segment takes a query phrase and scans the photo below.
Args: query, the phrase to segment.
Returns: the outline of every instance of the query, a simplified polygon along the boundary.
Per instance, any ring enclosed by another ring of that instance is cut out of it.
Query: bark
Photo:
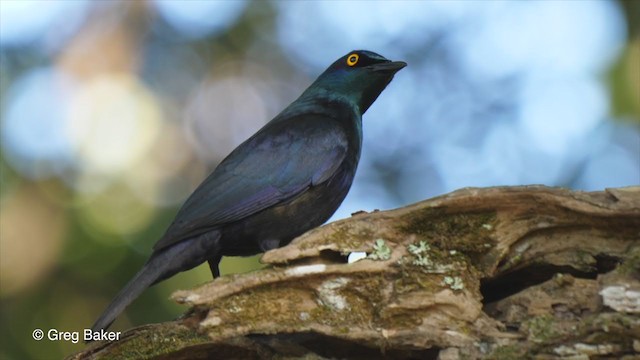
[[[117,342],[93,344],[72,359],[123,358],[194,359],[308,358],[392,359],[523,358],[636,358],[640,348],[640,187],[610,189],[600,192],[579,192],[539,186],[464,189],[395,210],[363,212],[306,233],[287,246],[265,253],[262,261],[272,266],[257,272],[225,276],[195,289],[175,292],[173,299],[192,308],[181,320],[131,329]],[[368,257],[348,265],[348,254],[365,251]]]

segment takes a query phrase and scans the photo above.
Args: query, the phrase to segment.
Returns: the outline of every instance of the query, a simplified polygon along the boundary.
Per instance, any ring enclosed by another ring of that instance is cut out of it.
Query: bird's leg
[[[220,277],[219,264],[221,260],[222,256],[221,255],[217,255],[213,258],[208,260],[208,262],[212,275],[214,279]]]

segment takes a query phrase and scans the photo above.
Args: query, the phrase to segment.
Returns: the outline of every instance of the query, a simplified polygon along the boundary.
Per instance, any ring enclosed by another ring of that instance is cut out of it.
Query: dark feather
[[[281,121],[269,123],[257,133],[234,150],[194,192],[185,203],[164,235],[154,246],[154,250],[158,250],[182,240],[204,233],[223,225],[237,221],[281,202],[289,201],[309,188],[325,181],[333,174],[345,158],[348,146],[347,137],[343,128],[337,121],[327,116],[315,115],[302,115]]]

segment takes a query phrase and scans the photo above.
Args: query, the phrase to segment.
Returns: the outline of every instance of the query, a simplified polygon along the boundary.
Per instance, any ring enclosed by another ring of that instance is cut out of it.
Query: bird
[[[296,237],[326,222],[340,206],[352,185],[362,148],[362,116],[374,102],[391,81],[396,73],[407,65],[404,61],[391,61],[376,53],[365,50],[354,50],[336,60],[292,103],[249,138],[232,151],[194,191],[184,203],[162,237],[156,243],[148,260],[116,296],[90,329],[94,332],[106,330],[128,305],[152,285],[208,261],[214,279],[220,276],[218,265],[223,256],[250,256],[286,245]]]

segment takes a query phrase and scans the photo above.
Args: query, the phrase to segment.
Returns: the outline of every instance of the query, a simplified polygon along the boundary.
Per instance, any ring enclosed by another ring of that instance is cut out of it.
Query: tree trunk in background
[[[640,187],[613,189],[589,193],[537,186],[464,189],[396,210],[357,214],[306,233],[285,247],[266,253],[262,260],[273,267],[252,273],[226,276],[192,290],[175,292],[173,299],[192,307],[182,320],[136,328],[125,333],[118,342],[93,344],[71,359],[156,357],[162,359],[217,359],[308,358],[390,359],[527,358],[637,358],[640,348]],[[366,251],[367,258],[347,265],[347,254]]]

